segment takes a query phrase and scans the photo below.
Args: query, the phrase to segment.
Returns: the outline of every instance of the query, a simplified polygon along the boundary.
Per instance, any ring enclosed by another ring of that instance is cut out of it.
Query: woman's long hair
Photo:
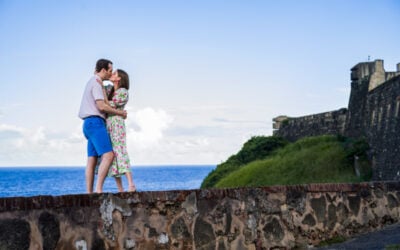
[[[120,78],[121,78],[119,84],[119,88],[124,88],[128,90],[129,90],[129,77],[127,73],[123,70],[119,69],[117,69],[117,73]],[[108,96],[108,100],[112,100],[112,98],[114,94],[115,91],[114,86],[113,86]]]

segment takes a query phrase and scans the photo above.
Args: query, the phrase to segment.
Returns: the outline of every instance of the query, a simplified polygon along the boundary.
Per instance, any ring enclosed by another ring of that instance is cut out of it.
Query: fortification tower
[[[365,112],[367,95],[369,90],[370,80],[371,73],[373,73],[376,67],[375,62],[362,62],[364,63],[359,63],[352,68],[351,69],[351,91],[349,100],[347,117],[346,122],[346,127],[345,132],[347,136],[355,137],[359,137],[364,135],[363,122],[363,116]]]
[[[383,59],[378,59],[373,62],[365,62],[359,63],[352,68],[351,69],[351,92],[348,107],[348,114],[347,114],[345,134],[352,137],[362,137],[366,136],[366,131],[368,119],[365,119],[367,111],[367,98],[370,92],[389,80],[399,75],[400,75],[400,62],[397,66],[397,72],[385,72]]]

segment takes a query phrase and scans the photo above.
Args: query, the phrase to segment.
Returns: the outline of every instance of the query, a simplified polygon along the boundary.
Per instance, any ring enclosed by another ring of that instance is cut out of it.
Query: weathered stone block
[[[393,208],[397,208],[399,205],[399,203],[395,196],[391,194],[388,194],[387,198],[388,202],[388,207],[392,209]]]
[[[171,226],[171,232],[173,237],[177,239],[186,239],[190,238],[190,234],[188,229],[183,218],[179,217]]]
[[[280,221],[276,218],[272,218],[272,220],[265,225],[263,229],[265,238],[270,240],[274,242],[278,242],[282,240],[285,234],[284,231],[284,229],[279,222]]]
[[[319,222],[323,222],[325,221],[326,207],[326,200],[324,196],[319,197],[321,198],[314,198],[310,200],[310,204],[316,215],[318,223]]]
[[[332,204],[331,203],[328,207],[328,216],[327,225],[330,230],[332,230],[334,227],[337,221],[337,216],[336,211],[337,211],[336,207]]]
[[[30,245],[30,237],[31,229],[29,224],[27,221],[19,219],[5,219],[0,221],[0,249],[3,250],[13,249],[24,250],[28,250]]]
[[[194,228],[194,240],[196,249],[215,249],[216,243],[216,238],[214,234],[212,225],[208,223],[199,217],[196,220]]]
[[[359,196],[348,196],[349,207],[351,211],[353,214],[353,215],[357,216],[359,212],[361,199]]]
[[[306,196],[305,192],[301,192],[297,190],[288,190],[286,193],[286,203],[288,207],[288,209],[293,209],[297,212],[301,214],[303,214],[305,210],[305,206]]]
[[[51,250],[55,249],[60,238],[60,228],[59,221],[56,216],[47,212],[43,212],[39,217],[38,225],[42,236],[43,242],[43,250]]]
[[[316,221],[314,217],[310,214],[307,214],[304,218],[302,222],[302,223],[307,225],[311,227],[312,227],[316,225]]]

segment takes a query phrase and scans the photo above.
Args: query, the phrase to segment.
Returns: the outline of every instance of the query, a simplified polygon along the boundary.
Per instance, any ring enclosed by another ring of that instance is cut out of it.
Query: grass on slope
[[[243,166],[253,161],[263,159],[270,155],[278,148],[285,146],[288,142],[282,138],[274,136],[254,136],[246,142],[238,153],[228,158],[228,160],[220,164],[210,173],[206,177],[201,184],[201,188],[207,188],[214,187],[216,183],[233,172],[239,169]]]
[[[264,160],[259,160],[251,162],[238,170],[233,172],[216,183],[216,187],[264,186],[267,185],[285,185],[315,183],[324,183],[331,182],[335,183],[344,182],[360,182],[361,178],[357,177],[349,160],[347,159],[348,155],[341,143],[335,136],[318,136],[305,138],[276,151],[275,154]]]

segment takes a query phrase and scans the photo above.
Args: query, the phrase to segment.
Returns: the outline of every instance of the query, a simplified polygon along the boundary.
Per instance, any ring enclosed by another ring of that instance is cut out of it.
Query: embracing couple
[[[87,153],[88,159],[85,173],[86,183],[86,187],[88,194],[93,192],[94,177],[96,170],[96,166],[100,160],[98,168],[98,175],[95,192],[102,193],[103,189],[103,185],[106,177],[110,176],[115,178],[119,192],[123,192],[121,176],[126,175],[129,187],[128,191],[136,191],[131,172],[129,159],[126,146],[126,132],[124,119],[128,116],[124,108],[129,98],[128,92],[129,86],[129,77],[127,73],[120,69],[113,71],[113,64],[110,60],[104,59],[97,60],[94,76],[87,83],[84,91],[79,112],[79,116],[83,121],[83,133],[87,140]],[[104,86],[103,81],[108,80],[112,82],[114,86]]]

